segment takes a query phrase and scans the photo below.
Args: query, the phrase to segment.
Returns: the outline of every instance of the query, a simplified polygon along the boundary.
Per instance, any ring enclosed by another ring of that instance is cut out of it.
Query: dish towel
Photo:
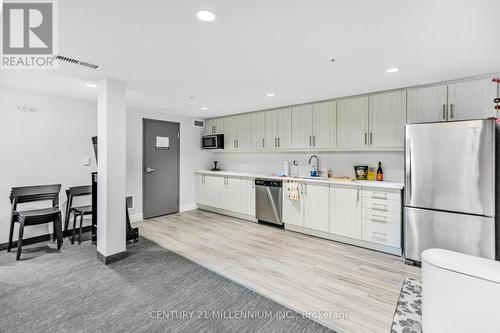
[[[295,181],[291,180],[288,180],[287,183],[287,197],[289,200],[293,200],[296,201],[300,200],[299,187],[299,183]]]

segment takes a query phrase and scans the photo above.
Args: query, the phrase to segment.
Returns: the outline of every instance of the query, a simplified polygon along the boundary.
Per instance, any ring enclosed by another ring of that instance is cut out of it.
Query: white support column
[[[119,259],[125,255],[126,247],[126,219],[125,210],[126,174],[126,102],[125,98],[126,86],[124,82],[104,77],[98,84],[98,119],[97,123],[98,131],[98,182],[97,201],[98,205],[97,214],[97,255],[99,259],[106,263]]]

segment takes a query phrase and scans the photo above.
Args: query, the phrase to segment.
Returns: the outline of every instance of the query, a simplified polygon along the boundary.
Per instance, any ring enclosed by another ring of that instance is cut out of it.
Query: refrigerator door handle
[[[411,139],[407,139],[406,144],[406,161],[405,165],[406,171],[405,169],[406,182],[405,186],[406,196],[405,194],[406,200],[405,198],[406,203],[410,203],[412,194],[411,183],[412,179],[411,178]]]

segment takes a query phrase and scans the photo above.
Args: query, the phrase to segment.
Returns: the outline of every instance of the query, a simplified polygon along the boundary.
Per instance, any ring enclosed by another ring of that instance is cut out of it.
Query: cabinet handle
[[[371,221],[373,222],[386,223],[388,222],[383,220],[377,219],[372,218]]]
[[[280,138],[278,136],[278,147],[280,147]]]
[[[316,143],[315,136],[313,136],[313,146],[316,146]]]
[[[374,144],[373,143],[373,135],[371,131],[370,133],[370,145]]]
[[[377,196],[374,195],[370,198],[375,199],[387,200],[387,196],[379,196],[381,197]]]
[[[450,118],[453,119],[454,117],[454,105],[452,104],[450,104]]]
[[[446,104],[443,104],[442,113],[442,117],[444,121],[446,118]]]
[[[275,143],[275,147],[277,147],[277,138],[275,138],[274,143]]]
[[[309,146],[312,146],[312,138],[313,137],[309,136]]]
[[[265,146],[265,141],[264,140],[266,139],[262,138],[262,148],[266,147]]]
[[[360,197],[360,189],[358,189],[357,192],[357,203],[359,203]]]
[[[239,140],[236,140],[236,148],[239,148]]]
[[[372,231],[372,234],[376,235],[380,235],[384,237],[384,239],[388,236],[386,235],[388,234],[380,232]]]
[[[365,131],[364,136],[365,145],[367,145],[367,134]]]

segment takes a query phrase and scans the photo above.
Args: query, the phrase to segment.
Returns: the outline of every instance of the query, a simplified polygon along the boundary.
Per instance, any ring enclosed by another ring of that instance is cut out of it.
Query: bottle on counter
[[[381,166],[381,162],[379,162],[378,165],[378,167],[376,175],[376,180],[379,181],[383,181],[383,171]]]

